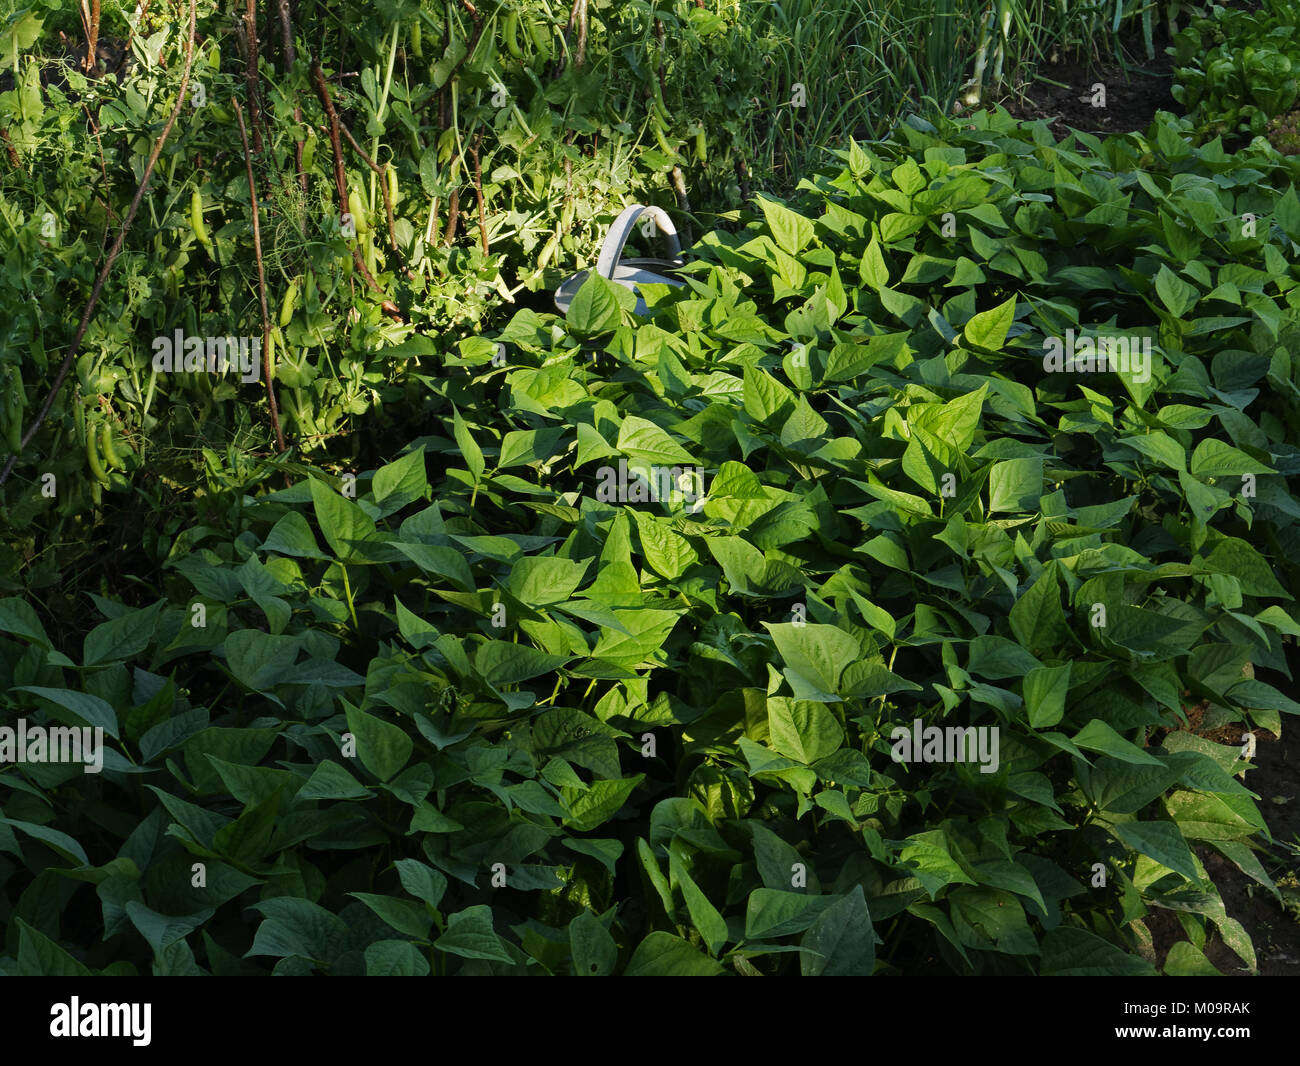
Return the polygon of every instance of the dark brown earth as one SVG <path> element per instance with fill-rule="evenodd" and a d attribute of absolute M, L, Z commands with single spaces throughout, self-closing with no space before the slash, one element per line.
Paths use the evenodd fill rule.
<path fill-rule="evenodd" d="M 1168 32 L 1162 25 L 1153 36 L 1156 57 L 1148 60 L 1139 35 L 1123 40 L 1130 58 L 1127 63 L 1108 61 L 1095 63 L 1081 58 L 1068 58 L 1039 66 L 1036 80 L 998 100 L 1016 118 L 1048 119 L 1049 127 L 1059 140 L 1072 128 L 1101 136 L 1125 132 L 1145 132 L 1159 109 L 1181 114 L 1181 108 L 1171 95 L 1172 59 L 1164 53 L 1169 43 Z M 1097 83 L 1105 87 L 1105 107 L 1092 105 Z"/>

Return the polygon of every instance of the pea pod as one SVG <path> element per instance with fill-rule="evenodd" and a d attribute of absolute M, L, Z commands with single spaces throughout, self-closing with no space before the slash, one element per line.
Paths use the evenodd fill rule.
<path fill-rule="evenodd" d="M 507 14 L 503 29 L 503 36 L 507 50 L 512 58 L 522 61 L 524 57 L 518 36 L 519 11 L 512 10 Z"/>
<path fill-rule="evenodd" d="M 299 278 L 295 277 L 290 282 L 279 313 L 278 322 L 280 327 L 288 326 L 293 316 L 297 304 L 298 294 Z"/>
<path fill-rule="evenodd" d="M 680 160 L 677 151 L 666 139 L 663 128 L 656 119 L 652 117 L 651 126 L 658 144 L 662 152 L 670 157 L 675 161 Z"/>
<path fill-rule="evenodd" d="M 352 216 L 355 229 L 358 236 L 363 237 L 369 233 L 371 228 L 360 196 L 356 190 L 351 189 L 348 196 L 348 210 Z"/>
<path fill-rule="evenodd" d="M 100 430 L 100 445 L 106 468 L 118 470 L 124 470 L 125 466 L 114 445 L 111 422 L 105 419 Z"/>
<path fill-rule="evenodd" d="M 11 367 L 9 371 L 10 379 L 9 383 L 10 387 L 7 392 L 6 399 L 14 413 L 20 413 L 26 406 L 26 396 L 21 371 Z"/>
<path fill-rule="evenodd" d="M 701 165 L 707 164 L 707 147 L 705 131 L 702 125 L 697 127 L 694 137 L 695 160 Z"/>
<path fill-rule="evenodd" d="M 422 25 L 420 16 L 417 12 L 416 18 L 412 26 L 411 33 L 411 45 L 413 55 L 417 58 L 422 58 Z"/>
<path fill-rule="evenodd" d="M 106 487 L 110 484 L 110 480 L 101 460 L 96 444 L 97 435 L 88 424 L 87 429 L 85 450 L 89 468 L 98 485 Z"/>
<path fill-rule="evenodd" d="M 658 113 L 660 121 L 666 126 L 671 125 L 671 117 L 663 98 L 661 85 L 657 76 L 652 73 L 649 78 L 654 110 Z"/>
<path fill-rule="evenodd" d="M 552 55 L 550 26 L 544 23 L 539 23 L 529 19 L 526 24 L 539 59 L 543 64 L 550 61 Z"/>
<path fill-rule="evenodd" d="M 537 261 L 537 270 L 542 270 L 548 265 L 557 248 L 559 239 L 558 234 L 553 234 L 543 247 Z"/>
<path fill-rule="evenodd" d="M 399 194 L 398 177 L 396 169 L 393 163 L 389 162 L 386 166 L 385 173 L 390 203 L 395 206 L 398 201 Z"/>
<path fill-rule="evenodd" d="M 212 252 L 211 240 L 205 225 L 203 217 L 203 203 L 200 191 L 196 189 L 192 192 L 190 204 L 190 219 L 192 230 L 197 241 L 211 256 Z"/>

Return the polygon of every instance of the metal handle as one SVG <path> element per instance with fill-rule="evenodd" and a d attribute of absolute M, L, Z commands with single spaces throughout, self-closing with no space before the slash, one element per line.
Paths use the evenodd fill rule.
<path fill-rule="evenodd" d="M 612 279 L 614 270 L 621 258 L 621 253 L 638 219 L 644 214 L 650 215 L 659 230 L 668 238 L 673 259 L 678 258 L 681 248 L 675 227 L 667 213 L 660 207 L 635 204 L 626 208 L 617 218 L 608 231 L 597 261 L 597 273 L 608 279 Z"/>

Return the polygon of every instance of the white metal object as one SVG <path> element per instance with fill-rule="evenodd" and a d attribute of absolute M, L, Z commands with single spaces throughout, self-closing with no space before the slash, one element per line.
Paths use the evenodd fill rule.
<path fill-rule="evenodd" d="M 684 264 L 676 229 L 667 213 L 659 207 L 634 204 L 625 209 L 612 224 L 602 245 L 595 269 L 602 276 L 635 292 L 639 283 L 660 283 L 681 287 L 683 282 L 671 276 L 671 272 Z M 637 222 L 644 215 L 652 220 L 657 230 L 668 239 L 671 259 L 645 258 L 621 259 L 621 253 Z M 590 274 L 590 270 L 584 270 L 566 279 L 555 292 L 555 303 L 560 313 L 566 313 L 575 294 Z M 648 308 L 638 292 L 636 314 L 645 314 Z"/>

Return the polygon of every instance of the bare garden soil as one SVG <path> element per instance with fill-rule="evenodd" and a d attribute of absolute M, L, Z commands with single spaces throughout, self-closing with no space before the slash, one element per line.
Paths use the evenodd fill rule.
<path fill-rule="evenodd" d="M 1155 59 L 1146 59 L 1140 36 L 1131 34 L 1124 42 L 1131 59 L 1126 65 L 1116 61 L 1092 62 L 1085 57 L 1068 57 L 1038 67 L 1035 79 L 999 101 L 1015 117 L 1031 120 L 1046 119 L 1053 134 L 1061 140 L 1072 128 L 1100 136 L 1147 129 L 1159 109 L 1181 114 L 1181 109 L 1171 94 L 1172 58 L 1164 53 L 1169 44 L 1168 32 L 1162 26 L 1154 36 Z M 1094 84 L 1105 86 L 1105 107 L 1094 106 Z"/>

